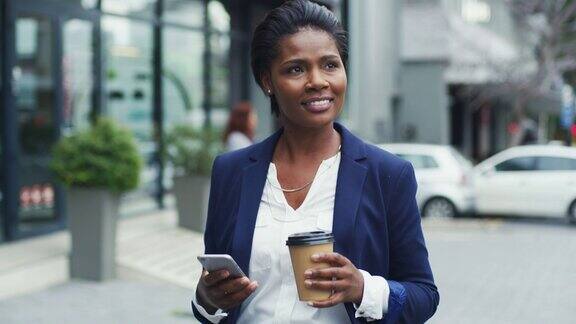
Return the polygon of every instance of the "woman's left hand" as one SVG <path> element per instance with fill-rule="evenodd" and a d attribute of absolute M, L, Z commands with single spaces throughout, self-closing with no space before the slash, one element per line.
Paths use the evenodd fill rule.
<path fill-rule="evenodd" d="M 364 280 L 362 273 L 355 267 L 349 259 L 337 253 L 320 253 L 312 256 L 312 261 L 319 263 L 328 263 L 332 267 L 320 269 L 309 269 L 304 273 L 305 281 L 305 285 L 310 288 L 333 291 L 333 293 L 327 300 L 312 302 L 309 304 L 314 307 L 321 308 L 331 307 L 340 303 L 351 302 L 360 304 L 363 298 Z"/>

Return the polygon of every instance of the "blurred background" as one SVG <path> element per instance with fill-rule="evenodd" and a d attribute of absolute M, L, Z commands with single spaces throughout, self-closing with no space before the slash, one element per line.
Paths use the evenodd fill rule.
<path fill-rule="evenodd" d="M 260 120 L 255 138 L 263 139 L 276 129 L 267 98 L 252 80 L 249 49 L 251 32 L 267 11 L 283 2 L 269 0 L 0 0 L 0 323 L 193 322 L 189 302 L 200 269 L 194 258 L 203 251 L 201 230 L 179 225 L 174 186 L 175 167 L 162 158 L 166 134 L 178 124 L 223 132 L 230 109 L 241 100 L 251 102 Z M 576 315 L 576 225 L 576 168 L 574 86 L 576 82 L 576 0 L 327 0 L 319 1 L 335 12 L 349 32 L 350 57 L 347 68 L 349 82 L 346 106 L 340 121 L 361 137 L 412 162 L 419 184 L 418 196 L 430 257 L 441 295 L 439 311 L 430 323 L 572 323 Z M 121 197 L 116 259 L 118 277 L 104 283 L 76 280 L 68 272 L 69 239 L 65 191 L 51 173 L 52 146 L 61 138 L 88 128 L 97 116 L 108 116 L 131 130 L 144 164 L 138 188 Z"/>

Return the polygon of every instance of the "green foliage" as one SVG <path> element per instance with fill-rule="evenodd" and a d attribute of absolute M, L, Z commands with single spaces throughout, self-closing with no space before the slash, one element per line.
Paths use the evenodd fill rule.
<path fill-rule="evenodd" d="M 116 192 L 123 192 L 131 190 L 138 186 L 142 165 L 142 161 L 138 152 L 132 133 L 128 130 L 121 127 L 111 120 L 106 118 L 100 118 L 92 128 L 79 132 L 67 137 L 62 137 L 54 148 L 51 168 L 61 182 L 68 186 L 107 189 Z"/>
<path fill-rule="evenodd" d="M 174 167 L 177 174 L 194 175 L 210 175 L 213 162 L 216 156 L 222 152 L 221 134 L 213 129 L 198 130 L 188 125 L 177 125 L 165 136 L 165 151 L 164 156 Z"/>

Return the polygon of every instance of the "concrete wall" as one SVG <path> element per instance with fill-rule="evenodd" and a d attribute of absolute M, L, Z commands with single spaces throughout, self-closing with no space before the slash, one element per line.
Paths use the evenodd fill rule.
<path fill-rule="evenodd" d="M 402 94 L 398 114 L 395 118 L 397 125 L 395 125 L 395 140 L 401 142 L 415 142 L 441 144 L 450 144 L 450 116 L 447 89 L 443 79 L 444 70 L 446 66 L 444 62 L 433 62 L 406 62 L 401 66 L 402 77 L 400 83 L 400 90 Z"/>
<path fill-rule="evenodd" d="M 349 17 L 350 55 L 348 77 L 349 78 L 348 89 L 347 106 L 342 117 L 343 122 L 357 134 L 366 140 L 376 142 L 390 141 L 393 137 L 392 108 L 392 100 L 397 93 L 399 62 L 399 23 L 401 6 L 399 0 L 361 0 L 363 1 L 349 1 Z"/>

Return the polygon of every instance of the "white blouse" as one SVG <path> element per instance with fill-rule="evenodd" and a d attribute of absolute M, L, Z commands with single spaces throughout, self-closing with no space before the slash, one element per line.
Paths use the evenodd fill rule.
<path fill-rule="evenodd" d="M 338 154 L 322 162 L 302 206 L 295 210 L 288 204 L 277 180 L 277 171 L 274 163 L 270 164 L 267 177 L 258 212 L 254 233 L 250 264 L 249 278 L 258 282 L 258 289 L 242 304 L 238 324 L 253 323 L 350 323 L 343 303 L 329 308 L 315 308 L 299 300 L 288 248 L 285 243 L 289 235 L 299 232 L 318 230 L 332 231 L 334 201 L 337 177 L 341 154 Z M 356 311 L 355 317 L 365 317 L 369 321 L 379 319 L 387 312 L 389 288 L 385 278 L 378 276 L 371 276 L 368 272 L 360 270 L 364 277 L 364 293 L 362 302 Z M 217 323 L 228 315 L 220 310 L 212 316 L 198 305 L 194 297 L 193 301 L 200 313 L 213 323 Z"/>

